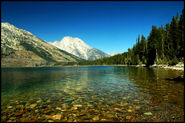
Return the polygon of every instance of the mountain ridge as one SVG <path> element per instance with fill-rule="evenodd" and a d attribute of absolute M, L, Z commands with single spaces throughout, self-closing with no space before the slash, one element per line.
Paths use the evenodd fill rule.
<path fill-rule="evenodd" d="M 1 54 L 2 60 L 1 58 L 2 63 L 1 66 L 35 66 L 46 65 L 51 63 L 60 62 L 76 62 L 82 60 L 81 58 L 80 58 L 56 47 L 35 36 L 31 33 L 25 30 L 21 29 L 18 28 L 13 25 L 6 22 L 7 23 L 1 23 Z"/>

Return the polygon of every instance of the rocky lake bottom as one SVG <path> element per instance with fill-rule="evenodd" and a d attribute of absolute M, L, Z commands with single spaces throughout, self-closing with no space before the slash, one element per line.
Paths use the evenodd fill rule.
<path fill-rule="evenodd" d="M 145 68 L 122 66 L 92 66 L 90 67 L 71 67 L 49 68 L 3 68 L 1 74 L 2 78 L 1 97 L 1 121 L 4 122 L 96 122 L 139 122 L 184 122 L 184 82 L 177 82 L 169 79 L 179 76 L 179 71 L 173 71 L 157 68 Z"/>

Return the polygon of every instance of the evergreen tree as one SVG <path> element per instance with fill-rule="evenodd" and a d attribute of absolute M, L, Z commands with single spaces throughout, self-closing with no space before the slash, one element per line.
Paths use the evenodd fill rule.
<path fill-rule="evenodd" d="M 157 30 L 156 26 L 152 26 L 152 31 L 151 31 L 149 36 L 148 39 L 148 47 L 147 51 L 148 49 L 147 60 L 147 65 L 151 65 L 154 64 L 154 61 L 156 57 L 156 45 L 157 39 L 156 38 L 157 34 Z"/>
<path fill-rule="evenodd" d="M 184 57 L 184 10 L 183 8 L 182 13 L 180 17 L 179 26 L 179 31 L 180 35 L 179 33 L 180 37 L 179 35 L 180 39 L 180 43 L 179 41 L 180 48 L 179 58 L 180 56 L 180 58 Z"/>
<path fill-rule="evenodd" d="M 177 16 L 176 19 L 173 15 L 172 21 L 170 25 L 170 42 L 171 40 L 170 44 L 171 46 L 170 59 L 172 59 L 176 56 L 178 55 L 178 50 L 180 49 L 179 46 L 179 37 L 178 33 L 179 35 L 178 24 L 179 23 L 178 20 Z"/>

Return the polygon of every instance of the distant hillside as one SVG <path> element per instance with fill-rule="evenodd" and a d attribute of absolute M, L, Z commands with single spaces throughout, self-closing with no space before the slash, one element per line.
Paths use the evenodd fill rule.
<path fill-rule="evenodd" d="M 82 59 L 77 57 L 50 44 L 40 39 L 29 32 L 21 29 L 19 29 L 12 25 L 8 23 L 1 23 L 1 66 L 37 66 L 53 64 L 60 62 L 76 62 L 82 60 Z"/>
<path fill-rule="evenodd" d="M 84 42 L 80 39 L 78 38 L 68 37 L 64 37 L 60 42 L 56 41 L 53 43 L 49 43 L 61 49 L 66 51 L 83 59 L 89 60 L 93 60 L 101 58 L 108 57 L 109 55 L 95 48 L 93 48 L 89 46 Z"/>

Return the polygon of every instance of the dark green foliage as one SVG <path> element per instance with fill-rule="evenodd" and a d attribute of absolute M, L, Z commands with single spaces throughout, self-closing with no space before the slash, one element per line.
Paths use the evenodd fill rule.
<path fill-rule="evenodd" d="M 96 60 L 92 61 L 85 61 L 78 63 L 81 65 L 102 65 L 106 64 L 109 65 L 114 64 L 135 65 L 142 64 L 146 64 L 147 66 L 152 65 L 155 63 L 158 64 L 165 64 L 174 65 L 176 64 L 183 59 L 184 59 L 184 10 L 183 8 L 182 13 L 180 16 L 180 21 L 177 13 L 177 16 L 172 18 L 172 20 L 170 24 L 166 24 L 165 27 L 162 26 L 158 28 L 156 26 L 152 26 L 152 29 L 149 36 L 146 39 L 143 34 L 140 39 L 140 34 L 136 39 L 136 43 L 133 47 L 132 49 L 128 49 L 128 52 L 126 52 L 114 56 Z"/>
<path fill-rule="evenodd" d="M 184 55 L 184 10 L 183 8 L 182 13 L 180 17 L 179 26 L 179 31 L 180 35 L 179 36 L 180 40 L 179 45 L 181 46 L 179 52 L 180 50 L 179 57 L 183 57 Z"/>
<path fill-rule="evenodd" d="M 174 57 L 173 59 L 169 61 L 169 65 L 175 65 L 179 62 L 178 61 L 177 57 Z"/>

